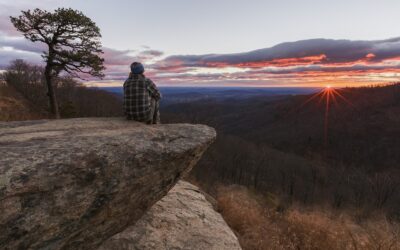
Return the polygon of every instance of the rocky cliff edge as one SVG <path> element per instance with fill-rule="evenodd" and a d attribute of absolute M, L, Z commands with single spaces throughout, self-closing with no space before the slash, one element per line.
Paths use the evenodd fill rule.
<path fill-rule="evenodd" d="M 177 250 L 240 250 L 241 248 L 237 238 L 219 213 L 215 212 L 211 204 L 206 198 L 204 193 L 197 187 L 187 182 L 179 181 L 170 191 L 167 195 L 155 204 L 135 225 L 131 226 L 104 242 L 98 250 L 168 250 L 172 249 Z"/>
<path fill-rule="evenodd" d="M 214 129 L 203 125 L 178 124 L 149 126 L 116 118 L 87 118 L 83 119 L 53 120 L 0 123 L 0 249 L 94 249 L 100 246 L 105 240 L 135 224 L 150 207 L 167 194 L 177 181 L 191 169 L 216 136 Z"/>

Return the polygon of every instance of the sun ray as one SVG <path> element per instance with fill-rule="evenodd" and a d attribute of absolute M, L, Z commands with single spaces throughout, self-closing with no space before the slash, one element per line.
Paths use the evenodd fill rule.
<path fill-rule="evenodd" d="M 324 153 L 326 157 L 328 156 L 329 140 L 330 117 L 331 109 L 332 105 L 339 108 L 339 99 L 343 101 L 348 105 L 354 108 L 356 107 L 344 96 L 331 86 L 327 85 L 324 89 L 320 91 L 313 95 L 300 105 L 299 109 L 315 99 L 318 105 L 324 104 L 323 131 L 323 137 Z"/>
<path fill-rule="evenodd" d="M 329 121 L 329 116 L 330 104 L 330 100 L 331 92 L 332 94 L 331 88 L 327 88 L 326 91 L 326 105 L 325 110 L 324 127 L 324 142 L 325 150 L 327 149 L 328 145 L 328 139 Z"/>
<path fill-rule="evenodd" d="M 336 97 L 334 93 L 334 91 L 332 91 L 330 92 L 331 98 L 335 106 L 336 107 L 340 106 L 339 105 Z"/>
<path fill-rule="evenodd" d="M 303 107 L 304 106 L 320 95 L 321 95 L 323 94 L 325 90 L 322 90 L 313 95 L 300 105 L 299 108 Z"/>
<path fill-rule="evenodd" d="M 326 89 L 325 89 L 322 94 L 318 102 L 318 104 L 321 104 L 324 99 L 325 101 L 325 98 L 327 95 L 329 91 Z"/>
<path fill-rule="evenodd" d="M 339 97 L 348 104 L 354 108 L 355 108 L 354 103 L 353 105 L 350 101 L 337 91 L 333 89 L 332 88 L 333 93 Z"/>

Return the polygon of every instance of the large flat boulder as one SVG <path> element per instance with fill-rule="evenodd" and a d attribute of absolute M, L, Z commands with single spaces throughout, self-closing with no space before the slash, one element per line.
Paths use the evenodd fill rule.
<path fill-rule="evenodd" d="M 237 238 L 223 219 L 221 215 L 215 211 L 210 203 L 202 192 L 195 186 L 181 180 L 168 194 L 154 205 L 135 225 L 131 226 L 104 242 L 98 250 L 172 250 L 240 250 L 241 248 Z"/>
<path fill-rule="evenodd" d="M 166 195 L 176 182 L 190 170 L 216 136 L 214 129 L 203 125 L 175 124 L 150 126 L 117 118 L 85 118 L 87 119 L 45 120 L 21 122 L 0 123 L 0 249 L 95 249 L 105 240 L 132 225 L 156 202 Z"/>

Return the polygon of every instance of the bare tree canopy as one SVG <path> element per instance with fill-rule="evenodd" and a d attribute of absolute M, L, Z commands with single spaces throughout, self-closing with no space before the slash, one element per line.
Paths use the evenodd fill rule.
<path fill-rule="evenodd" d="M 51 112 L 59 119 L 59 112 L 56 97 L 52 83 L 52 79 L 60 74 L 60 72 L 65 71 L 74 77 L 79 77 L 83 74 L 87 74 L 98 77 L 102 77 L 104 68 L 103 64 L 104 59 L 99 56 L 102 52 L 100 39 L 101 37 L 100 31 L 95 23 L 81 12 L 73 9 L 59 8 L 53 12 L 38 9 L 25 11 L 18 17 L 10 17 L 11 21 L 16 28 L 23 33 L 25 37 L 33 42 L 40 42 L 45 43 L 48 47 L 48 51 L 44 51 L 43 56 L 46 62 L 45 75 L 50 103 Z"/>

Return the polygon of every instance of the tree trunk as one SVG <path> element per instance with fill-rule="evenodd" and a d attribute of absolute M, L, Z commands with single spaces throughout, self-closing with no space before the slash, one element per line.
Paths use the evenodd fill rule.
<path fill-rule="evenodd" d="M 48 89 L 48 93 L 47 94 L 49 98 L 49 103 L 51 112 L 54 116 L 55 119 L 60 119 L 60 116 L 56 96 L 52 82 L 52 76 L 51 67 L 49 62 L 48 61 L 45 70 L 45 76 L 46 84 Z"/>

